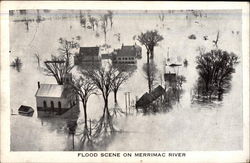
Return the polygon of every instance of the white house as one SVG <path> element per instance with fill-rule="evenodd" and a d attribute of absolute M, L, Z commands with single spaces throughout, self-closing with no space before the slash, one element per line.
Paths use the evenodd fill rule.
<path fill-rule="evenodd" d="M 40 82 L 38 82 L 38 89 L 35 96 L 36 98 L 37 109 L 38 117 L 51 116 L 56 116 L 72 118 L 74 117 L 67 117 L 70 116 L 74 116 L 79 113 L 79 101 L 78 96 L 74 93 L 70 87 L 69 83 L 72 79 L 72 75 L 68 74 L 65 78 L 64 85 L 52 84 L 40 84 Z"/>

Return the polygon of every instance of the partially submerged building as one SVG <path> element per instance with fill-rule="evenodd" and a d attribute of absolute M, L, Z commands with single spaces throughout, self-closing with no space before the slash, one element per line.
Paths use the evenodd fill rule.
<path fill-rule="evenodd" d="M 72 89 L 70 85 L 71 79 L 72 81 L 72 75 L 70 74 L 66 74 L 68 75 L 65 75 L 64 83 L 63 85 L 53 84 L 40 84 L 40 82 L 38 82 L 38 89 L 35 96 L 36 98 L 37 109 L 38 117 L 45 117 L 49 116 L 54 117 L 58 117 L 71 118 L 73 119 L 77 117 L 79 113 L 79 100 L 77 95 Z"/>
<path fill-rule="evenodd" d="M 145 110 L 146 108 L 150 107 L 150 105 L 157 103 L 158 103 L 161 98 L 159 98 L 164 96 L 166 92 L 164 88 L 160 85 L 154 89 L 149 93 L 147 92 L 142 95 L 139 99 L 139 100 L 136 101 L 136 108 L 138 109 L 140 108 Z"/>
<path fill-rule="evenodd" d="M 100 64 L 101 61 L 100 50 L 101 52 L 100 47 L 96 46 L 97 47 L 80 47 L 79 54 L 78 54 L 74 56 L 74 63 L 75 65 L 90 64 Z"/>
<path fill-rule="evenodd" d="M 21 105 L 18 110 L 18 113 L 21 115 L 29 116 L 33 116 L 34 110 L 32 107 L 24 105 Z"/>
<path fill-rule="evenodd" d="M 115 64 L 136 64 L 137 62 L 137 58 L 141 58 L 141 54 L 142 50 L 141 47 L 135 44 L 136 45 L 130 45 L 126 46 L 122 45 L 121 49 L 115 49 L 112 54 L 113 54 L 112 61 Z"/>
<path fill-rule="evenodd" d="M 171 87 L 175 88 L 177 84 L 177 78 L 176 73 L 167 72 L 169 73 L 164 73 L 165 88 Z"/>

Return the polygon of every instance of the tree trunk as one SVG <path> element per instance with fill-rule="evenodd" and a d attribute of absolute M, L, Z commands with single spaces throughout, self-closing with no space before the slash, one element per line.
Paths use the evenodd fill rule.
<path fill-rule="evenodd" d="M 104 100 L 104 115 L 106 111 L 108 113 L 109 113 L 108 108 L 108 97 L 105 97 Z"/>
<path fill-rule="evenodd" d="M 221 101 L 223 96 L 223 89 L 220 87 L 219 86 L 218 93 L 218 100 Z"/>
<path fill-rule="evenodd" d="M 26 30 L 29 31 L 29 22 L 27 21 L 25 22 L 26 26 Z"/>
<path fill-rule="evenodd" d="M 118 103 L 117 98 L 117 92 L 119 91 L 115 90 L 114 91 L 114 101 L 116 105 Z"/>
<path fill-rule="evenodd" d="M 149 57 L 149 51 L 147 51 L 147 70 L 148 82 L 149 94 L 151 91 L 151 83 L 150 74 L 150 70 Z"/>
<path fill-rule="evenodd" d="M 150 49 L 150 55 L 151 53 L 150 58 L 151 59 L 155 58 L 154 57 L 154 47 L 153 45 Z"/>
<path fill-rule="evenodd" d="M 85 125 L 84 126 L 85 129 L 88 129 L 87 122 L 87 104 L 83 102 L 84 116 Z"/>
<path fill-rule="evenodd" d="M 107 34 L 106 29 L 103 30 L 104 36 L 104 40 L 106 45 L 106 34 Z M 106 48 L 106 47 L 105 45 L 105 50 Z M 107 27 L 103 27 L 105 28 Z"/>

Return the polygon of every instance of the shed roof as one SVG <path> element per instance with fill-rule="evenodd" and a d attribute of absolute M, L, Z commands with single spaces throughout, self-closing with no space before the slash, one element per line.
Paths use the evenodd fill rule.
<path fill-rule="evenodd" d="M 100 48 L 98 47 L 80 47 L 79 55 L 80 53 L 80 55 L 91 56 L 98 56 L 99 54 L 99 52 Z"/>
<path fill-rule="evenodd" d="M 62 96 L 62 94 L 64 91 L 64 87 L 63 85 L 53 84 L 40 84 L 40 88 L 38 90 L 36 94 L 36 97 L 58 97 L 58 98 Z"/>
<path fill-rule="evenodd" d="M 18 110 L 18 111 L 25 112 L 30 112 L 28 111 L 32 112 L 33 111 L 34 113 L 34 109 L 33 108 L 29 106 L 21 105 Z"/>
<path fill-rule="evenodd" d="M 152 96 L 147 92 L 145 93 L 144 93 L 140 99 L 136 102 L 136 106 L 139 107 L 141 107 L 149 105 L 153 100 Z"/>
<path fill-rule="evenodd" d="M 154 89 L 150 94 L 153 98 L 153 100 L 155 100 L 165 93 L 165 89 L 160 85 Z"/>
<path fill-rule="evenodd" d="M 153 90 L 152 91 L 151 93 L 147 93 L 147 92 L 143 94 L 143 96 L 136 102 L 136 106 L 139 107 L 144 107 L 150 104 L 155 100 L 157 99 L 165 93 L 165 89 L 160 85 Z"/>

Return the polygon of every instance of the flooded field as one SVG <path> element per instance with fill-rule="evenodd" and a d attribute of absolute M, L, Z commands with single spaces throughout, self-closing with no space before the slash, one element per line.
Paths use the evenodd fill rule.
<path fill-rule="evenodd" d="M 115 11 L 113 19 L 113 27 L 107 33 L 107 44 L 111 44 L 111 49 L 121 47 L 122 43 L 126 45 L 141 44 L 137 41 L 133 40 L 133 36 L 149 30 L 156 29 L 165 38 L 155 49 L 155 56 L 154 60 L 161 74 L 164 71 L 163 62 L 169 52 L 170 57 L 182 61 L 188 59 L 188 66 L 179 68 L 178 73 L 186 77 L 187 82 L 183 84 L 184 93 L 182 94 L 179 102 L 173 105 L 170 112 L 151 115 L 136 114 L 135 109 L 131 108 L 132 115 L 126 116 L 118 116 L 113 123 L 121 132 L 116 134 L 113 141 L 109 143 L 107 147 L 98 150 L 126 151 L 131 150 L 149 151 L 160 150 L 164 151 L 175 150 L 238 150 L 242 149 L 243 130 L 242 112 L 242 83 L 241 14 L 237 11 L 211 11 L 207 13 L 207 17 L 194 17 L 186 18 L 186 14 L 166 14 L 163 28 L 157 14 L 147 13 L 143 11 L 137 12 L 127 12 Z M 24 22 L 10 21 L 10 63 L 16 56 L 22 60 L 22 66 L 19 72 L 14 68 L 10 67 L 10 82 L 11 136 L 11 151 L 53 151 L 72 150 L 72 137 L 68 134 L 66 121 L 62 119 L 41 119 L 37 117 L 35 96 L 37 89 L 37 82 L 44 83 L 57 83 L 53 77 L 46 76 L 42 68 L 38 66 L 34 53 L 38 53 L 41 57 L 41 67 L 43 61 L 50 58 L 51 54 L 57 55 L 59 45 L 58 41 L 60 37 L 70 39 L 77 36 L 81 36 L 79 42 L 80 46 L 94 46 L 104 44 L 104 38 L 101 29 L 97 30 L 100 36 L 96 38 L 96 31 L 81 27 L 79 18 L 69 16 L 65 19 L 56 19 L 52 14 L 51 18 L 40 22 L 30 22 L 28 31 Z M 207 51 L 211 50 L 218 31 L 220 31 L 220 39 L 218 44 L 220 48 L 229 52 L 234 52 L 239 58 L 240 62 L 237 66 L 231 82 L 232 86 L 231 90 L 224 96 L 223 101 L 203 104 L 193 103 L 191 99 L 191 93 L 198 76 L 196 69 L 195 57 L 199 54 L 197 47 L 205 47 Z M 148 91 L 147 82 L 141 69 L 146 60 L 146 49 L 142 46 L 142 58 L 137 61 L 137 68 L 128 81 L 123 85 L 118 93 L 118 105 L 125 111 L 124 92 L 131 92 L 131 102 L 134 103 L 136 99 Z M 93 120 L 97 120 L 102 116 L 103 100 L 101 96 L 92 95 L 88 102 L 88 117 Z M 36 109 L 33 117 L 18 116 L 18 109 L 20 105 L 27 105 Z M 81 109 L 78 121 L 77 133 L 81 132 L 84 117 Z M 109 98 L 109 107 L 114 108 L 113 92 Z M 79 137 L 76 133 L 74 146 L 79 146 Z M 119 42 L 114 35 L 118 33 L 122 36 Z M 194 33 L 197 38 L 193 40 L 187 37 Z M 209 37 L 207 41 L 203 39 L 205 35 Z M 77 73 L 76 66 L 72 72 Z M 64 11 L 53 11 L 60 13 Z M 158 84 L 162 84 L 159 79 Z M 100 13 L 92 13 L 97 15 Z"/>

